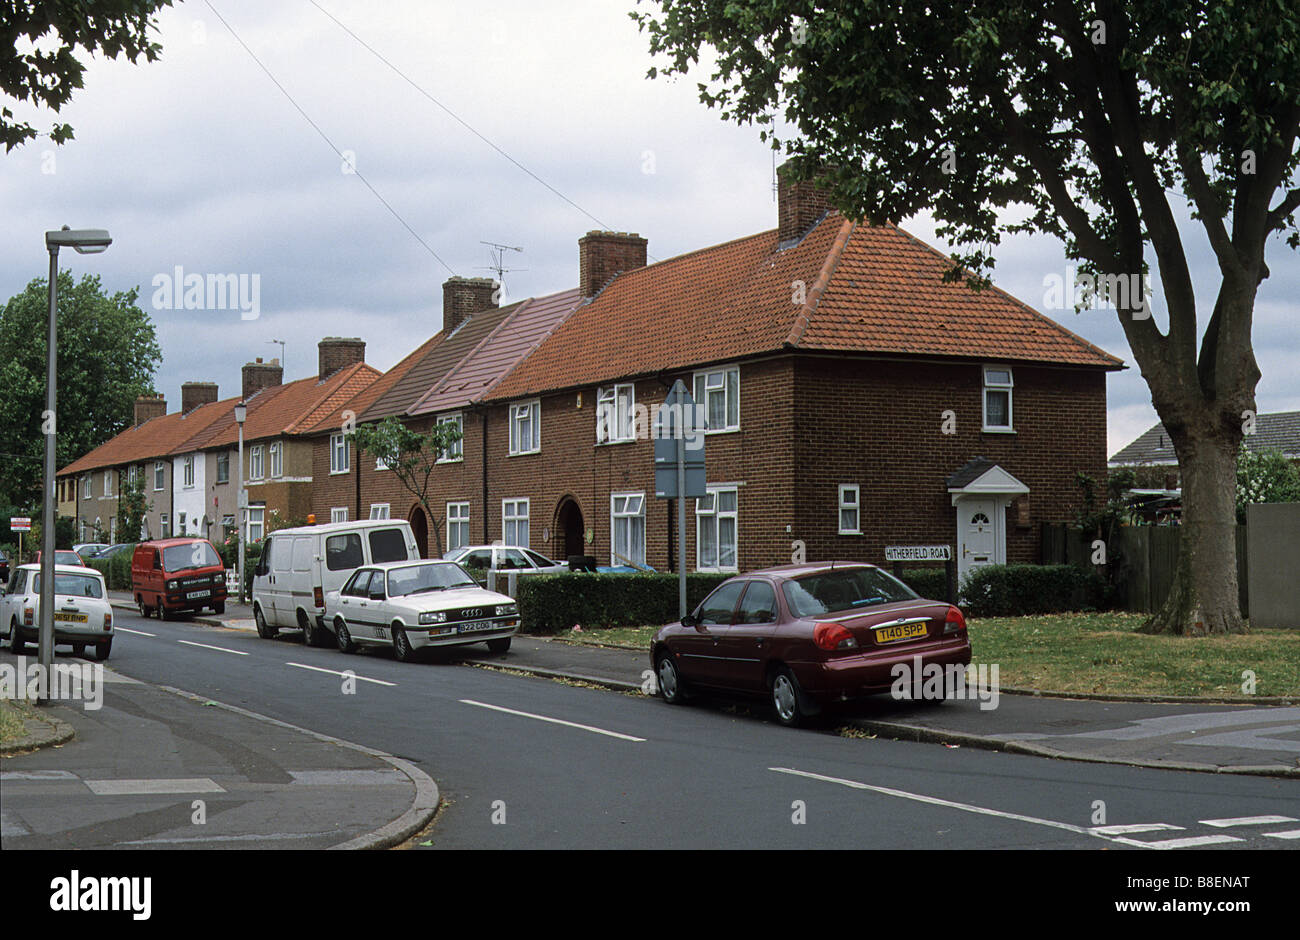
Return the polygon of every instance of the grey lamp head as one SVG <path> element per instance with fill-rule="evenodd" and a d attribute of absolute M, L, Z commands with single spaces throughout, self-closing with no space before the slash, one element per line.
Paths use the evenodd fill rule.
<path fill-rule="evenodd" d="M 103 252 L 112 244 L 112 239 L 107 231 L 102 229 L 88 229 L 72 230 L 65 226 L 60 230 L 46 232 L 45 236 L 47 248 L 71 247 L 80 254 L 91 254 Z"/>

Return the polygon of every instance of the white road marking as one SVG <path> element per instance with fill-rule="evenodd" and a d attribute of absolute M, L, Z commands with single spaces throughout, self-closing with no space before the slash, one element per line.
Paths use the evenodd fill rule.
<path fill-rule="evenodd" d="M 337 830 L 313 833 L 276 833 L 210 836 L 135 840 L 117 843 L 122 846 L 137 845 L 207 843 L 221 843 L 263 841 L 274 841 L 313 838 L 335 834 Z"/>
<path fill-rule="evenodd" d="M 1200 820 L 1201 824 L 1219 828 L 1225 828 L 1235 826 L 1260 825 L 1270 825 L 1280 823 L 1296 822 L 1297 820 L 1293 817 L 1278 815 L 1264 815 L 1259 816 L 1228 818 L 1220 819 Z"/>
<path fill-rule="evenodd" d="M 16 816 L 6 812 L 0 812 L 0 837 L 18 837 L 28 835 L 31 833 Z"/>
<path fill-rule="evenodd" d="M 1140 845 L 1150 848 L 1164 850 L 1185 848 L 1215 844 L 1245 841 L 1237 837 L 1222 835 L 1213 835 L 1209 836 L 1189 837 L 1147 842 L 1137 840 L 1123 839 L 1115 840 L 1134 845 Z"/>
<path fill-rule="evenodd" d="M 156 634 L 138 630 L 118 626 L 114 629 L 118 631 L 152 638 L 157 636 Z"/>
<path fill-rule="evenodd" d="M 210 778 L 173 778 L 171 779 L 138 779 L 84 780 L 85 785 L 95 794 L 107 796 L 206 793 L 223 793 L 227 791 Z"/>
<path fill-rule="evenodd" d="M 1132 824 L 1110 825 L 1092 827 L 1090 831 L 1097 834 L 1106 835 L 1120 835 L 1165 830 L 1181 830 L 1185 827 L 1164 823 L 1147 823 L 1143 824 Z"/>
<path fill-rule="evenodd" d="M 1289 830 L 1276 832 L 1262 833 L 1266 837 L 1285 839 L 1289 840 L 1300 839 L 1300 829 L 1295 830 Z"/>
<path fill-rule="evenodd" d="M 369 682 L 386 686 L 395 687 L 397 683 L 356 675 L 355 673 L 338 671 L 294 662 L 286 662 L 287 666 L 305 669 L 318 672 L 330 674 L 345 678 L 354 678 L 361 681 Z"/>
<path fill-rule="evenodd" d="M 624 740 L 643 743 L 646 739 L 587 725 L 489 704 L 467 699 L 460 699 L 462 703 L 485 708 L 501 712 L 567 726 Z"/>
<path fill-rule="evenodd" d="M 59 770 L 36 770 L 32 771 L 12 771 L 0 772 L 0 782 L 9 781 L 59 781 L 76 780 L 80 779 L 75 773 Z"/>
<path fill-rule="evenodd" d="M 226 648 L 195 642 L 183 640 L 179 640 L 176 642 L 188 645 L 238 655 L 251 655 L 247 652 L 234 650 Z"/>

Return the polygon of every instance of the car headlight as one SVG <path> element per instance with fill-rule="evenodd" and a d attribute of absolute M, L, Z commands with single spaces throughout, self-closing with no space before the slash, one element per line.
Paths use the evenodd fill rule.
<path fill-rule="evenodd" d="M 496 616 L 510 616 L 518 614 L 518 604 L 506 604 L 497 606 L 496 611 Z"/>
<path fill-rule="evenodd" d="M 446 612 L 442 611 L 424 612 L 419 615 L 419 623 L 425 625 L 445 622 L 447 618 Z"/>
<path fill-rule="evenodd" d="M 166 588 L 169 590 L 177 590 L 179 587 L 179 581 L 174 580 L 166 582 Z"/>

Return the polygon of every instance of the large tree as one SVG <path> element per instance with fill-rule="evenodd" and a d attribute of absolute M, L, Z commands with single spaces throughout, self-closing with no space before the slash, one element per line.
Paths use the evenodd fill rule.
<path fill-rule="evenodd" d="M 56 465 L 62 467 L 124 430 L 132 422 L 135 398 L 150 391 L 161 353 L 150 316 L 136 305 L 137 289 L 105 295 L 98 276 L 86 275 L 77 283 L 65 270 L 58 275 L 58 405 L 56 419 Z M 19 505 L 34 505 L 40 500 L 44 453 L 48 297 L 48 280 L 35 280 L 0 308 L 0 455 L 0 501 L 6 498 Z"/>
<path fill-rule="evenodd" d="M 1235 560 L 1235 459 L 1244 425 L 1253 415 L 1259 373 L 1251 341 L 1253 309 L 1270 235 L 1289 229 L 1288 246 L 1297 247 L 1297 130 L 1300 125 L 1300 7 L 1292 0 L 1036 0 L 947 3 L 889 0 L 662 0 L 656 13 L 634 13 L 667 74 L 686 74 L 706 57 L 709 81 L 699 85 L 701 99 L 731 121 L 762 124 L 764 137 L 791 154 L 793 171 L 804 180 L 822 173 L 832 202 L 845 213 L 875 223 L 933 211 L 942 236 L 958 247 L 953 272 L 977 286 L 988 277 L 1001 235 L 1027 231 L 1055 236 L 1117 309 L 1126 337 L 1179 459 L 1184 491 L 1182 554 L 1169 599 L 1145 629 L 1193 634 L 1241 631 Z M 1219 276 L 1212 311 L 1201 329 L 1186 238 L 1198 228 L 1212 250 Z M 1155 262 L 1169 321 L 1162 330 L 1133 286 Z M 1178 228 L 1184 208 L 1195 224 Z"/>
<path fill-rule="evenodd" d="M 162 48 L 148 38 L 148 31 L 154 24 L 151 16 L 162 7 L 172 5 L 168 0 L 0 0 L 0 93 L 12 100 L 31 103 L 58 112 L 83 85 L 84 64 L 78 58 L 77 49 L 114 58 L 124 55 L 134 64 L 142 55 L 148 62 L 157 59 Z M 25 141 L 41 135 L 30 122 L 16 119 L 10 107 L 0 107 L 0 140 L 7 152 Z M 70 124 L 54 124 L 47 135 L 57 144 L 73 137 Z"/>

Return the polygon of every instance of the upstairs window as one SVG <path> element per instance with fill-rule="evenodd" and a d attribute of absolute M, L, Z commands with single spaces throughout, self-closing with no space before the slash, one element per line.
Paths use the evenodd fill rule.
<path fill-rule="evenodd" d="M 183 458 L 183 486 L 186 488 L 193 488 L 195 484 L 195 459 L 193 455 Z"/>
<path fill-rule="evenodd" d="M 443 463 L 461 461 L 463 457 L 463 438 L 459 435 L 457 439 L 439 453 L 438 462 Z M 437 419 L 437 424 L 440 428 L 444 426 L 454 427 L 463 436 L 463 418 L 461 414 L 456 414 Z"/>
<path fill-rule="evenodd" d="M 632 441 L 635 437 L 635 401 L 634 384 L 627 383 L 610 386 L 598 389 L 596 423 L 596 439 L 598 444 Z"/>
<path fill-rule="evenodd" d="M 838 535 L 861 535 L 860 522 L 860 487 L 856 484 L 840 484 L 839 489 L 839 516 Z"/>
<path fill-rule="evenodd" d="M 739 430 L 739 367 L 731 367 L 695 373 L 693 395 L 695 403 L 704 418 L 705 430 L 711 432 Z"/>
<path fill-rule="evenodd" d="M 161 461 L 156 461 L 154 468 L 154 491 L 162 491 L 165 487 L 165 463 Z"/>
<path fill-rule="evenodd" d="M 230 461 L 229 452 L 223 452 L 217 456 L 216 463 L 216 483 L 220 484 L 229 482 L 229 465 Z"/>
<path fill-rule="evenodd" d="M 264 466 L 264 449 L 262 445 L 258 445 L 250 448 L 249 463 L 249 480 L 261 480 L 265 477 Z"/>
<path fill-rule="evenodd" d="M 280 478 L 283 474 L 282 447 L 281 443 L 277 441 L 269 445 L 270 465 L 270 476 L 273 478 Z"/>
<path fill-rule="evenodd" d="M 350 468 L 349 452 L 346 437 L 343 433 L 332 434 L 330 441 L 330 472 L 336 474 L 349 472 Z"/>
<path fill-rule="evenodd" d="M 1013 377 L 1011 367 L 984 367 L 983 372 L 983 431 L 1013 431 L 1012 412 Z"/>
<path fill-rule="evenodd" d="M 536 400 L 529 402 L 510 405 L 509 450 L 510 455 L 533 453 L 540 452 L 540 400 Z"/>

